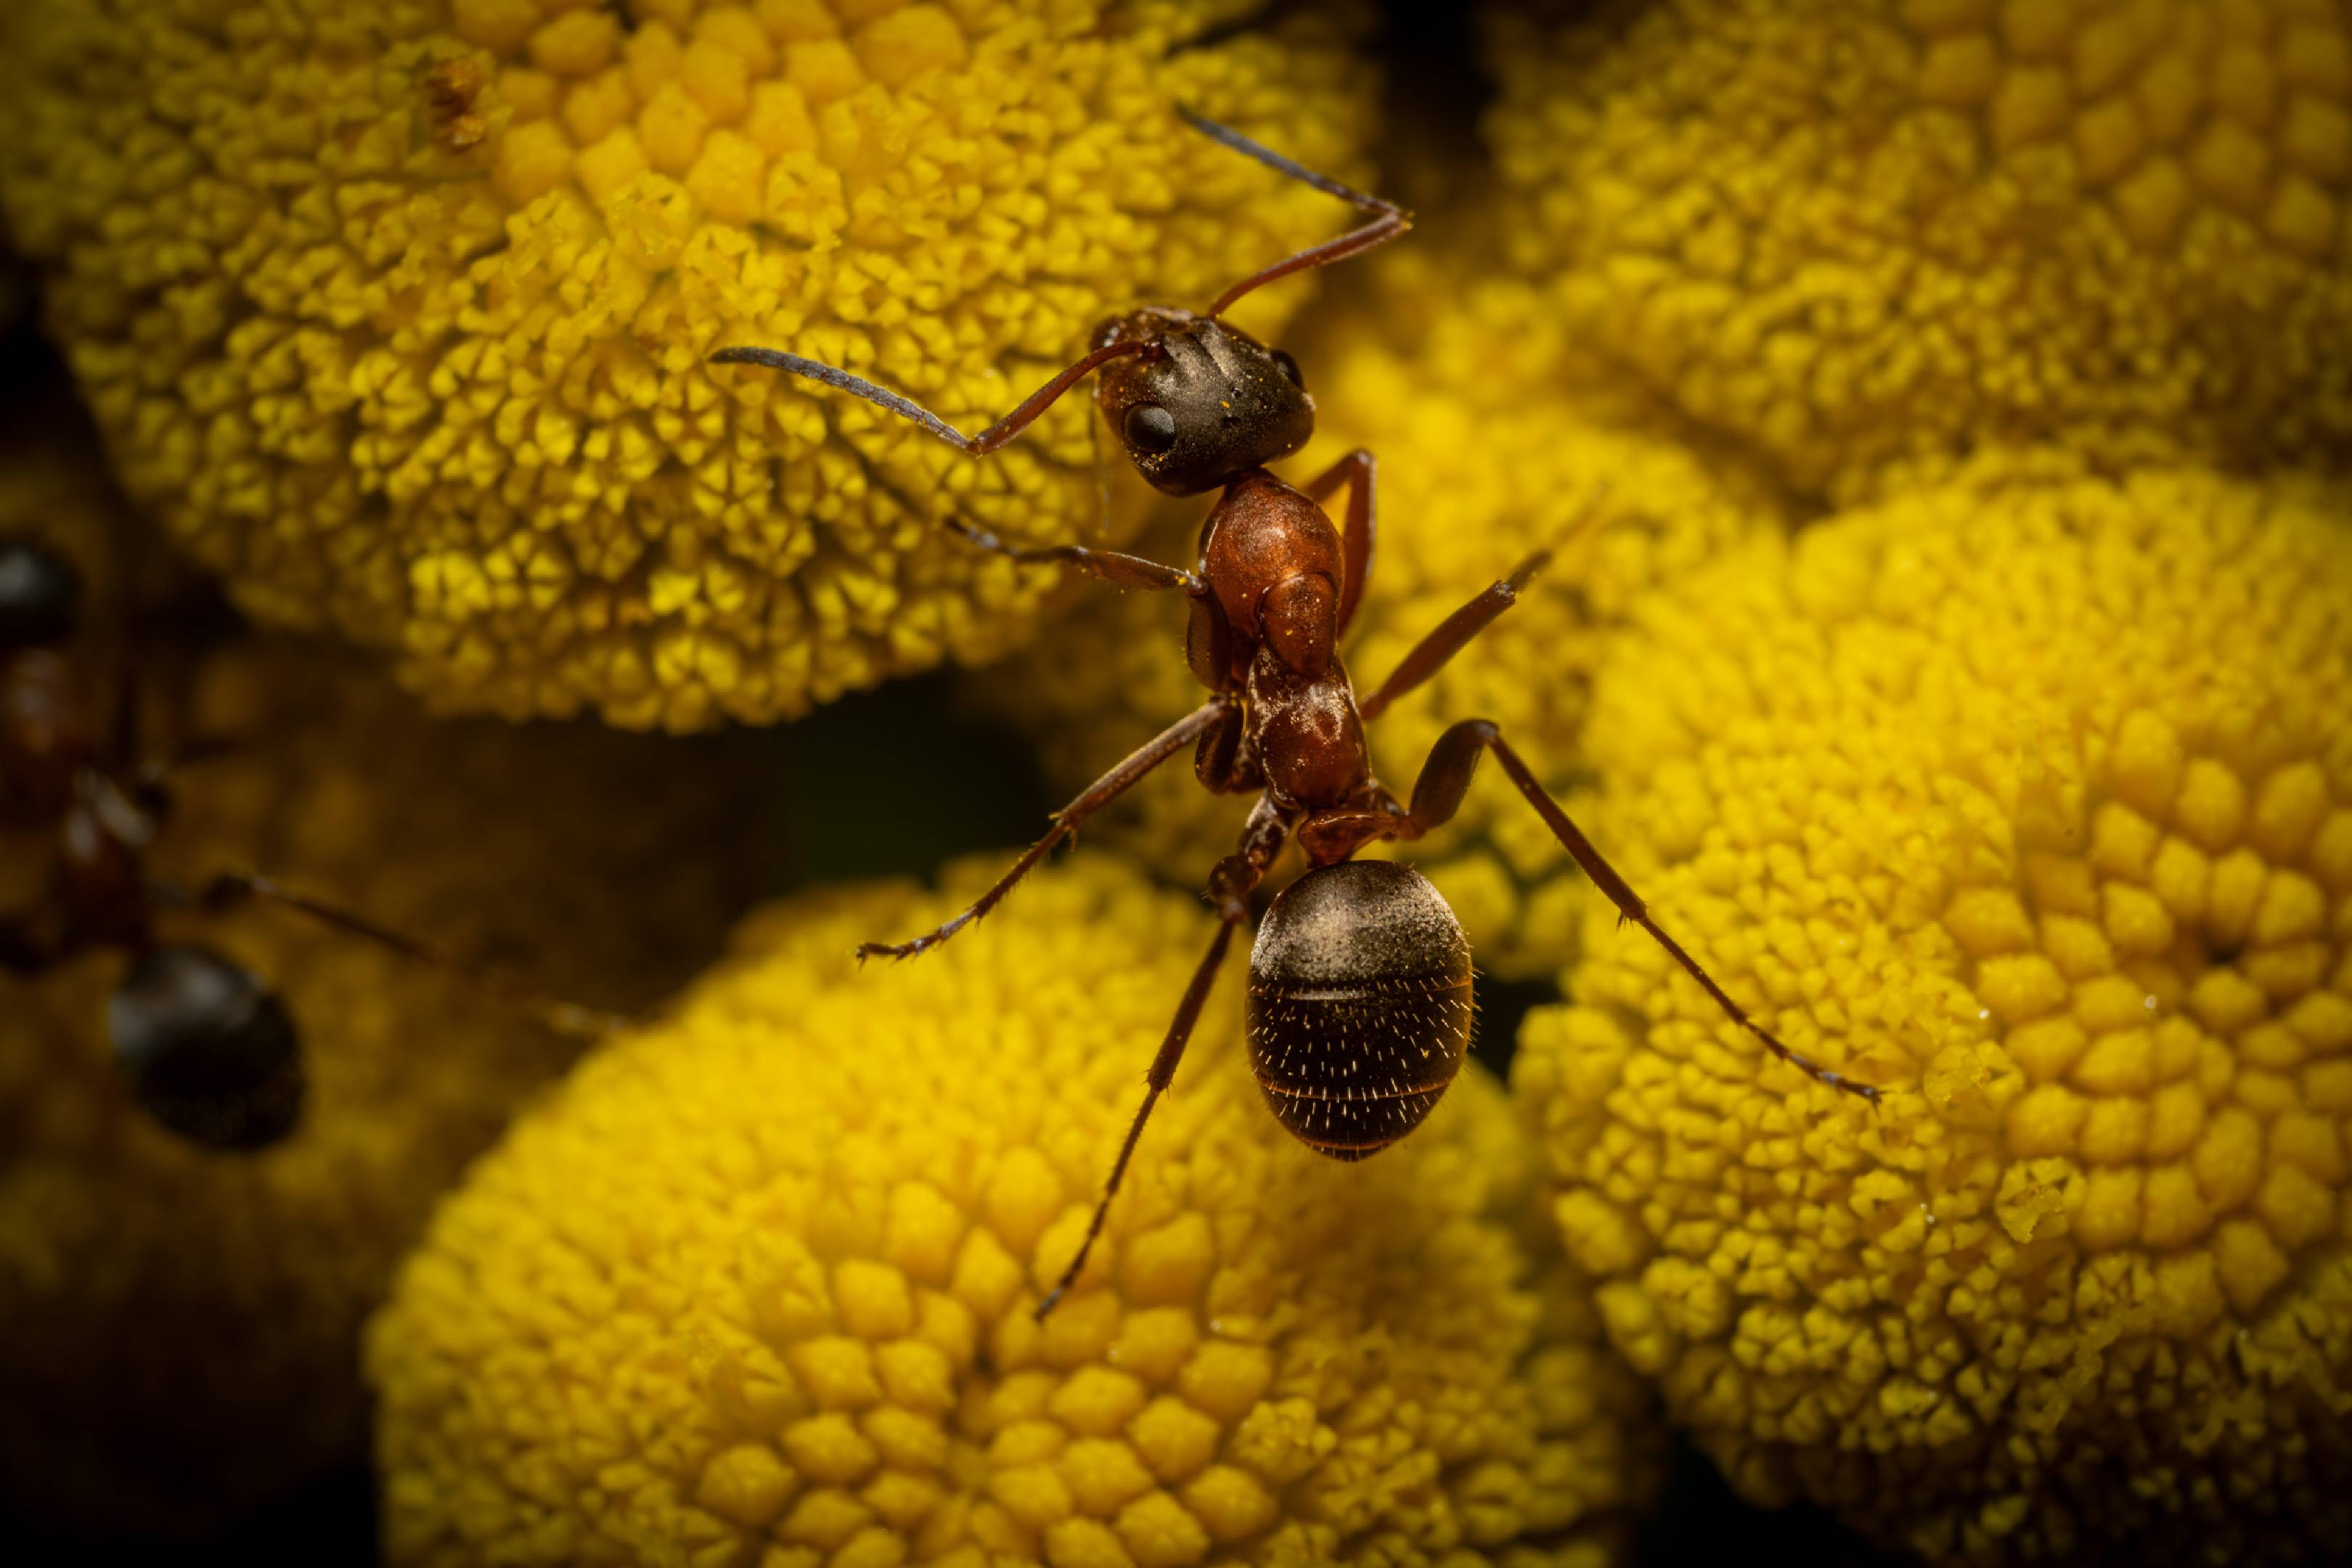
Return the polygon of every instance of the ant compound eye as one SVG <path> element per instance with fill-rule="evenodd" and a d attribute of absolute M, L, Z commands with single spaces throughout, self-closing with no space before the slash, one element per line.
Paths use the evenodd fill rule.
<path fill-rule="evenodd" d="M 1279 370 L 1293 385 L 1300 390 L 1304 390 L 1303 374 L 1295 358 L 1286 351 L 1277 349 L 1273 351 L 1271 356 Z"/>
<path fill-rule="evenodd" d="M 1139 404 L 1130 407 L 1123 418 L 1123 436 L 1126 443 L 1133 451 L 1151 455 L 1166 453 L 1176 442 L 1177 426 L 1174 417 L 1166 408 L 1152 404 Z"/>

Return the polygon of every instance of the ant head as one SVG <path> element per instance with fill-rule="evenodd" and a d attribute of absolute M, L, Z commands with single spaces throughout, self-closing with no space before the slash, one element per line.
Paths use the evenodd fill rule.
<path fill-rule="evenodd" d="M 79 619 L 80 584 L 78 573 L 62 555 L 28 539 L 0 537 L 0 653 L 63 642 L 72 636 Z"/>
<path fill-rule="evenodd" d="M 226 1151 L 255 1151 L 277 1142 L 293 1130 L 304 1099 L 304 1076 L 296 1028 L 281 1003 L 249 973 L 211 950 L 192 946 L 161 946 L 143 952 L 108 1004 L 107 1023 L 118 1062 L 128 1076 L 133 1098 L 162 1125 L 198 1144 Z"/>
<path fill-rule="evenodd" d="M 1134 341 L 1154 347 L 1102 363 L 1096 401 L 1137 468 L 1153 487 L 1170 495 L 1191 495 L 1219 488 L 1244 471 L 1270 463 L 1300 448 L 1313 434 L 1314 407 L 1294 359 L 1214 319 L 1175 309 L 1147 308 L 1107 322 L 1093 334 L 1092 349 Z"/>

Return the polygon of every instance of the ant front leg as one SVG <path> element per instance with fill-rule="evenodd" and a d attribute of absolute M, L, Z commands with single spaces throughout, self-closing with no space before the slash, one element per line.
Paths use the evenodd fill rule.
<path fill-rule="evenodd" d="M 1342 582 L 1335 619 L 1335 638 L 1345 634 L 1368 589 L 1376 542 L 1376 460 L 1369 449 L 1358 448 L 1340 458 L 1302 488 L 1302 492 L 1320 505 L 1342 485 L 1348 489 L 1348 502 L 1342 531 Z"/>
<path fill-rule="evenodd" d="M 1054 826 L 972 905 L 931 931 L 901 943 L 866 942 L 856 952 L 860 960 L 877 955 L 904 959 L 942 943 L 967 925 L 985 916 L 1049 852 L 1082 823 L 1179 752 L 1223 726 L 1232 700 L 1221 694 L 1172 725 L 1123 760 L 1055 816 Z"/>
<path fill-rule="evenodd" d="M 1291 816 L 1262 795 L 1244 830 L 1240 849 L 1219 862 L 1209 878 L 1208 895 L 1218 906 L 1220 928 L 1189 984 L 1168 1032 L 1147 1073 L 1147 1092 L 1132 1121 L 1077 1252 L 1033 1315 L 1042 1321 L 1075 1283 L 1105 1225 L 1108 1210 L 1129 1166 L 1149 1117 L 1159 1098 L 1167 1091 L 1236 931 L 1248 917 L 1251 896 L 1288 836 Z"/>
<path fill-rule="evenodd" d="M 1207 595 L 1207 585 L 1198 573 L 1166 565 L 1138 556 L 1080 545 L 1024 546 L 1013 543 L 950 510 L 942 520 L 948 529 L 969 543 L 1022 564 L 1056 564 L 1068 566 L 1122 588 L 1152 591 L 1181 590 L 1197 600 Z M 871 485 L 895 499 L 911 516 L 921 516 L 925 510 L 908 493 L 861 455 L 858 459 Z"/>
<path fill-rule="evenodd" d="M 1453 819 L 1470 784 L 1481 751 L 1492 751 L 1499 765 L 1591 881 L 1619 909 L 1621 924 L 1629 920 L 1643 928 L 1735 1022 L 1757 1037 L 1776 1055 L 1822 1084 L 1854 1095 L 1875 1106 L 1880 1091 L 1819 1065 L 1793 1050 L 1753 1020 L 1649 913 L 1645 904 L 1541 785 L 1492 721 L 1465 720 L 1448 729 L 1437 741 L 1415 784 L 1409 813 L 1397 823 L 1396 837 L 1416 838 Z"/>
<path fill-rule="evenodd" d="M 1197 597 L 1206 593 L 1206 584 L 1198 573 L 1160 563 L 1142 557 L 1079 545 L 1031 547 L 1010 544 L 995 534 L 950 513 L 944 521 L 950 531 L 977 547 L 1004 556 L 1021 564 L 1064 564 L 1122 588 L 1158 591 L 1181 590 Z"/>

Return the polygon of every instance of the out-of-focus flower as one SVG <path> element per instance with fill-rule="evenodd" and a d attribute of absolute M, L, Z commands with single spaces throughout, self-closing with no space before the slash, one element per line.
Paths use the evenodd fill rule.
<path fill-rule="evenodd" d="M 1612 624 L 1640 588 L 1696 565 L 1738 541 L 1786 527 L 1787 509 L 1738 461 L 1661 437 L 1656 418 L 1624 402 L 1531 287 L 1481 275 L 1477 247 L 1456 240 L 1392 252 L 1365 300 L 1320 320 L 1301 361 L 1318 404 L 1319 438 L 1283 470 L 1298 484 L 1357 446 L 1376 456 L 1381 533 L 1368 595 L 1343 653 L 1360 696 L 1369 694 L 1422 637 L 1539 547 L 1557 557 L 1517 605 L 1419 693 L 1399 703 L 1371 731 L 1374 763 L 1391 789 L 1406 796 L 1438 733 L 1465 717 L 1494 718 L 1554 786 L 1575 778 L 1586 684 Z M 1201 698 L 1181 657 L 1182 607 L 1162 595 L 1114 595 L 1092 582 L 1072 586 L 1056 629 L 1008 667 L 978 676 L 991 703 L 1038 732 L 1051 777 L 1072 794 Z M 1423 868 L 1457 909 L 1485 969 L 1519 974 L 1548 972 L 1567 958 L 1574 935 L 1575 868 L 1542 824 L 1499 776 L 1483 780 L 1446 830 L 1394 854 Z M 1194 882 L 1234 845 L 1248 803 L 1208 795 L 1179 763 L 1121 801 L 1097 830 L 1132 845 L 1163 872 Z M 1205 503 L 1178 503 L 1146 547 L 1189 564 Z"/>
<path fill-rule="evenodd" d="M 300 1033 L 308 1086 L 301 1122 L 285 1142 L 256 1154 L 209 1153 L 164 1131 L 132 1102 L 104 1032 L 105 1003 L 126 969 L 120 954 L 91 952 L 37 979 L 0 975 L 0 1468 L 9 1511 L 79 1529 L 200 1531 L 312 1472 L 353 1458 L 363 1436 L 357 1331 L 437 1194 L 525 1094 L 577 1054 L 461 982 L 283 910 L 258 909 L 221 918 L 167 915 L 163 940 L 214 945 L 280 994 Z M 195 685 L 172 733 L 234 743 L 171 778 L 174 805 L 146 866 L 158 881 L 189 890 L 221 870 L 252 868 L 587 1004 L 637 1007 L 656 998 L 715 951 L 745 889 L 738 748 L 479 721 L 431 725 L 406 698 L 331 650 L 252 643 L 205 656 L 194 669 L 149 626 L 142 686 L 158 701 L 190 672 Z M 84 565 L 96 631 L 121 637 L 97 452 L 58 444 L 0 460 L 0 533 L 31 532 L 73 552 Z M 40 895 L 44 844 L 0 836 L 0 911 Z M 130 563 L 158 552 L 143 536 Z"/>
<path fill-rule="evenodd" d="M 1790 1045 L 1890 1090 L 1877 1113 L 1774 1062 L 1595 898 L 1566 1006 L 1530 1017 L 1514 1078 L 1551 1162 L 1555 1215 L 1572 1258 L 1596 1276 L 1611 1336 L 1752 1500 L 1815 1499 L 1875 1536 L 1943 1560 L 2143 1554 L 2211 1562 L 2340 1557 L 2352 1549 L 2352 1265 L 2345 1146 L 2352 1089 L 2352 498 L 2312 481 L 2236 482 L 2189 469 L 2089 479 L 2073 458 L 1987 458 L 1953 486 L 1745 548 L 1642 606 L 1599 675 L 1586 741 L 1601 784 L 1582 818 L 1637 889 Z"/>
<path fill-rule="evenodd" d="M 0 10 L 0 201 L 25 252 L 47 269 L 47 310 L 131 488 L 257 617 L 398 647 L 410 683 L 443 705 L 520 715 L 593 709 L 618 724 L 677 728 L 788 715 L 890 674 L 1002 651 L 1026 627 L 1038 587 L 868 486 L 869 463 L 917 495 L 941 489 L 1011 535 L 1063 534 L 1093 520 L 1095 488 L 1080 398 L 1012 451 L 977 467 L 874 407 L 704 362 L 720 345 L 782 344 L 879 378 L 971 429 L 1006 411 L 1076 352 L 1097 317 L 1149 298 L 1193 301 L 1340 224 L 1338 205 L 1196 135 L 1171 110 L 1188 102 L 1316 165 L 1350 174 L 1367 78 L 1326 18 L 1181 50 L 1235 8 L 1202 0 L 1118 6 L 664 0 L 17 0 Z M 1278 321 L 1286 289 L 1255 320 Z"/>
<path fill-rule="evenodd" d="M 1694 419 L 1749 443 L 1801 489 L 1852 498 L 1881 493 L 1988 440 L 2063 442 L 2110 462 L 2195 459 L 2231 465 L 2339 453 L 2352 434 L 2352 16 L 2324 0 L 1956 3 L 1925 0 L 1676 0 L 1604 8 L 1601 19 L 1570 28 L 1511 13 L 1498 18 L 1491 58 L 1504 91 L 1488 125 L 1505 179 L 1528 200 L 1531 220 L 1507 236 L 1515 263 L 1555 281 L 1554 306 L 1591 345 Z"/>
<path fill-rule="evenodd" d="M 404 1564 L 684 1561 L 813 1563 L 1608 1562 L 1622 1517 L 1654 1482 L 1654 1437 L 1637 1384 L 1598 1342 L 1599 1325 L 1532 1205 L 1533 1155 L 1495 1085 L 1470 1068 L 1417 1135 L 1370 1163 L 1341 1166 L 1291 1141 L 1265 1110 L 1243 1061 L 1237 984 L 1219 986 L 1078 1286 L 1041 1326 L 1031 1310 L 1076 1247 L 1210 921 L 1099 857 L 1032 878 L 1003 910 L 948 950 L 908 965 L 857 970 L 853 943 L 930 923 L 949 904 L 898 886 L 824 892 L 753 920 L 727 964 L 662 1025 L 602 1050 L 516 1128 L 442 1211 L 368 1333 L 391 1560 Z M 951 876 L 950 893 L 976 893 L 994 863 Z"/>

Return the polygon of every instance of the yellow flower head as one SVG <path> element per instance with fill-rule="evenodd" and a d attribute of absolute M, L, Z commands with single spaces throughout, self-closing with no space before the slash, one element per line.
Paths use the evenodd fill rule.
<path fill-rule="evenodd" d="M 1495 1086 L 1472 1067 L 1413 1138 L 1367 1163 L 1337 1165 L 1285 1135 L 1244 1067 L 1237 984 L 1220 985 L 1077 1287 L 1041 1326 L 1032 1309 L 1074 1252 L 1210 921 L 1099 858 L 1033 877 L 1000 912 L 937 955 L 859 972 L 853 944 L 934 921 L 947 902 L 888 886 L 817 894 L 752 921 L 732 962 L 691 994 L 670 1020 L 593 1057 L 487 1160 L 441 1213 L 368 1335 L 390 1559 L 403 1564 L 642 1561 L 1120 1564 L 1608 1561 L 1622 1510 L 1649 1494 L 1655 1447 L 1637 1384 L 1598 1342 L 1599 1325 L 1532 1209 L 1533 1155 Z M 976 893 L 993 863 L 952 876 L 950 892 Z"/>
<path fill-rule="evenodd" d="M 1538 548 L 1554 549 L 1554 561 L 1516 606 L 1421 691 L 1398 704 L 1370 731 L 1374 763 L 1389 787 L 1405 796 L 1441 731 L 1463 718 L 1494 718 L 1554 787 L 1575 777 L 1586 682 L 1614 621 L 1641 587 L 1698 564 L 1735 542 L 1784 527 L 1785 509 L 1735 460 L 1701 455 L 1646 430 L 1528 286 L 1483 276 L 1475 246 L 1419 234 L 1382 258 L 1369 300 L 1323 318 L 1299 358 L 1320 410 L 1318 440 L 1283 469 L 1297 484 L 1359 446 L 1378 459 L 1379 547 L 1360 619 L 1341 650 L 1360 696 L 1367 696 L 1423 635 Z M 1182 610 L 1161 596 L 1114 596 L 1094 584 L 1072 586 L 1055 631 L 982 684 L 985 699 L 1038 733 L 1051 777 L 1072 794 L 1202 698 L 1181 658 Z M 1458 910 L 1483 970 L 1548 973 L 1571 951 L 1578 873 L 1549 832 L 1499 777 L 1486 777 L 1443 832 L 1397 853 L 1424 869 Z M 1122 800 L 1098 830 L 1134 846 L 1163 872 L 1193 883 L 1234 843 L 1247 803 L 1208 795 L 1179 763 Z M 1187 564 L 1207 503 L 1200 500 L 1171 508 L 1144 547 Z"/>
<path fill-rule="evenodd" d="M 126 971 L 121 954 L 91 952 L 37 979 L 0 975 L 0 1467 L 8 1510 L 79 1528 L 201 1531 L 357 1452 L 362 1434 L 357 1329 L 438 1193 L 488 1141 L 517 1100 L 575 1054 L 460 982 L 282 910 L 165 918 L 162 940 L 211 945 L 279 993 L 300 1034 L 308 1088 L 300 1123 L 284 1142 L 253 1155 L 210 1153 L 164 1131 L 132 1101 L 105 1035 L 105 1004 Z M 173 808 L 146 863 L 154 879 L 188 889 L 226 869 L 257 867 L 400 928 L 599 1005 L 642 1005 L 715 949 L 739 892 L 704 824 L 730 809 L 723 761 L 611 733 L 429 724 L 389 685 L 312 647 L 247 646 L 205 658 L 177 731 L 239 743 L 173 776 Z M 0 535 L 32 531 L 81 558 L 94 620 L 108 613 L 105 507 L 87 448 L 69 460 L 12 456 L 0 463 Z M 0 917 L 43 892 L 47 842 L 0 833 Z M 144 668 L 148 691 L 160 697 L 186 668 L 161 648 Z"/>
<path fill-rule="evenodd" d="M 1790 1044 L 1891 1091 L 1876 1114 L 1766 1058 L 1647 942 L 1610 932 L 1614 910 L 1591 907 L 1568 1006 L 1531 1017 L 1514 1078 L 1552 1163 L 1555 1215 L 1573 1258 L 1596 1276 L 1611 1336 L 1751 1499 L 1812 1498 L 1877 1537 L 1940 1558 L 2053 1557 L 2133 1549 L 2232 1561 L 2352 1550 L 2352 1282 L 2345 1139 L 2352 1109 L 2352 503 L 2342 490 L 2153 468 L 2111 483 L 2059 460 L 1989 463 L 1969 481 L 1739 550 L 1643 607 L 1600 674 L 1587 742 L 1604 786 L 1584 821 L 1654 910 Z"/>
<path fill-rule="evenodd" d="M 1076 353 L 1097 317 L 1150 298 L 1200 305 L 1224 285 L 1342 224 L 1344 208 L 1193 133 L 1171 110 L 1187 102 L 1317 166 L 1348 170 L 1365 80 L 1325 21 L 1182 49 L 1228 9 L 1202 0 L 1117 6 L 649 0 L 15 0 L 0 10 L 0 202 L 24 251 L 47 269 L 47 310 L 133 492 L 265 622 L 325 626 L 401 651 L 409 682 L 444 705 L 524 715 L 594 709 L 616 723 L 677 728 L 788 715 L 890 674 L 1001 651 L 1024 629 L 1039 588 L 869 486 L 869 463 L 917 495 L 945 487 L 990 526 L 1026 539 L 1092 524 L 1096 493 L 1082 398 L 982 468 L 869 405 L 705 362 L 721 345 L 783 345 L 881 379 L 971 429 L 1006 411 Z"/>
<path fill-rule="evenodd" d="M 1507 181 L 1529 201 L 1535 220 L 1510 235 L 1516 262 L 1556 282 L 1555 301 L 1577 330 L 1685 414 L 1748 443 L 1801 489 L 1848 496 L 1892 492 L 1890 468 L 1940 462 L 1987 439 L 2061 441 L 2110 460 L 2192 458 L 2230 464 L 2324 454 L 2352 437 L 2352 18 L 2330 0 L 1685 0 L 1611 9 L 1609 20 L 1569 28 L 1507 16 L 1491 54 L 1505 92 L 1489 126 Z"/>

